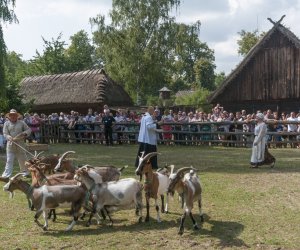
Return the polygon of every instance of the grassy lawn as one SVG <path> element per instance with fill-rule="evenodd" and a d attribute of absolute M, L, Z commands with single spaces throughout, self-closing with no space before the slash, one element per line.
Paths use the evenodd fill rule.
<path fill-rule="evenodd" d="M 186 219 L 185 233 L 181 236 L 177 235 L 180 217 L 182 213 L 177 197 L 172 198 L 169 206 L 170 214 L 162 214 L 162 222 L 157 224 L 155 209 L 152 202 L 150 213 L 151 217 L 150 222 L 138 224 L 133 210 L 120 211 L 113 214 L 114 226 L 110 228 L 105 221 L 99 226 L 95 222 L 88 229 L 85 224 L 82 220 L 75 226 L 72 232 L 63 232 L 71 219 L 63 210 L 59 210 L 57 222 L 49 221 L 49 230 L 45 232 L 34 223 L 33 219 L 34 213 L 28 209 L 27 201 L 23 193 L 17 191 L 14 199 L 10 199 L 8 194 L 2 191 L 3 183 L 0 183 L 0 237 L 1 241 L 0 249 L 159 249 L 249 249 L 300 249 L 300 166 L 299 149 L 272 149 L 271 152 L 277 159 L 275 168 L 263 167 L 256 169 L 249 169 L 250 149 L 214 147 L 187 147 L 181 146 L 171 147 L 159 145 L 159 165 L 172 164 L 177 168 L 191 165 L 198 169 L 204 190 L 203 197 L 203 210 L 205 214 L 205 221 L 199 231 L 193 231 L 190 219 Z M 61 153 L 71 149 L 77 152 L 73 159 L 76 164 L 89 164 L 93 165 L 112 164 L 119 167 L 129 165 L 122 177 L 134 176 L 134 163 L 138 145 L 122 145 L 109 148 L 101 145 L 85 145 L 61 144 L 59 145 L 50 145 L 50 150 L 45 154 L 56 153 Z M 0 170 L 2 174 L 5 162 L 5 154 L 0 152 Z M 199 225 L 200 218 L 196 214 L 196 219 Z M 197 206 L 195 206 L 194 214 L 198 213 Z M 17 165 L 14 170 L 19 170 Z M 44 222 L 41 216 L 40 221 Z"/>

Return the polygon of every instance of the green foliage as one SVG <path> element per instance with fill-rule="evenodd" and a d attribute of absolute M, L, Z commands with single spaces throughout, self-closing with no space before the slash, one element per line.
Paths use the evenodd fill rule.
<path fill-rule="evenodd" d="M 0 0 L 0 86 L 1 90 L 0 97 L 0 106 L 4 106 L 7 102 L 6 90 L 6 86 L 5 71 L 4 66 L 6 54 L 6 45 L 4 39 L 2 25 L 2 23 L 6 24 L 7 23 L 14 23 L 12 22 L 18 23 L 18 20 L 15 14 L 14 10 L 16 1 L 14 0 Z"/>
<path fill-rule="evenodd" d="M 198 36 L 200 29 L 201 23 L 199 21 L 193 24 L 189 25 L 180 23 L 180 24 L 175 23 L 172 27 L 176 36 L 173 37 L 174 41 L 175 50 L 173 52 L 171 49 L 171 57 L 173 80 L 174 78 L 176 82 L 179 79 L 190 85 L 196 81 L 195 66 L 198 61 L 202 61 L 204 60 L 211 63 L 213 66 L 214 56 L 214 52 L 207 45 L 207 44 L 200 41 Z"/>
<path fill-rule="evenodd" d="M 110 14 L 111 24 L 106 25 L 104 16 L 99 16 L 91 19 L 91 23 L 98 28 L 94 33 L 94 41 L 97 46 L 97 55 L 104 63 L 106 69 L 110 76 L 118 82 L 123 83 L 126 89 L 132 97 L 145 92 L 155 95 L 158 89 L 166 84 L 165 74 L 168 52 L 169 48 L 168 44 L 169 28 L 171 23 L 173 23 L 173 19 L 169 17 L 169 13 L 172 8 L 179 5 L 180 1 L 176 0 L 164 0 L 160 1 L 152 0 L 145 0 L 121 1 L 115 0 L 113 3 L 113 8 Z"/>
<path fill-rule="evenodd" d="M 189 94 L 177 97 L 175 100 L 175 105 L 196 106 L 194 107 L 201 108 L 202 110 L 206 110 L 209 105 L 207 101 L 207 99 L 211 92 L 208 90 L 204 88 L 200 88 Z"/>
<path fill-rule="evenodd" d="M 222 71 L 222 72 L 215 74 L 215 88 L 218 88 L 221 84 L 226 78 L 225 72 Z"/>
<path fill-rule="evenodd" d="M 19 84 L 22 79 L 26 76 L 26 63 L 22 60 L 21 55 L 18 54 L 14 52 L 8 52 L 6 56 L 5 65 L 4 63 L 5 75 L 5 80 L 6 84 L 5 91 L 5 99 L 0 101 L 0 109 L 3 110 L 7 110 L 11 108 L 12 107 L 18 108 L 19 111 L 23 110 L 24 107 L 21 100 L 22 99 L 20 95 L 19 94 Z"/>
<path fill-rule="evenodd" d="M 56 74 L 66 73 L 68 68 L 67 64 L 67 60 L 65 56 L 65 50 L 64 46 L 66 45 L 65 41 L 61 40 L 62 36 L 62 32 L 56 39 L 52 38 L 51 42 L 46 40 L 42 37 L 44 44 L 44 49 L 42 54 L 36 50 L 36 55 L 29 65 L 29 71 L 31 75 L 37 75 Z"/>
<path fill-rule="evenodd" d="M 18 23 L 18 20 L 16 15 L 15 14 L 14 9 L 16 4 L 16 0 L 0 0 L 0 24 L 1 22 L 6 23 Z"/>
<path fill-rule="evenodd" d="M 124 84 L 125 88 L 134 99 L 142 93 L 147 93 L 154 96 L 157 94 L 157 90 L 163 86 L 167 86 L 175 91 L 188 88 L 195 79 L 194 65 L 197 60 L 204 58 L 212 62 L 214 59 L 213 51 L 209 49 L 205 43 L 200 42 L 198 35 L 201 23 L 197 22 L 191 25 L 179 24 L 175 23 L 175 18 L 168 16 L 171 9 L 179 6 L 180 1 L 162 0 L 164 1 L 148 0 L 121 1 L 113 1 L 113 8 L 110 14 L 111 23 L 108 26 L 105 21 L 105 17 L 100 15 L 90 20 L 92 25 L 96 26 L 96 30 L 93 35 L 96 46 L 96 55 L 99 59 L 104 64 L 107 71 L 113 79 Z"/>
<path fill-rule="evenodd" d="M 79 71 L 91 69 L 93 66 L 93 61 L 92 57 L 94 52 L 94 48 L 90 43 L 90 41 L 86 32 L 82 30 L 70 37 L 71 42 L 70 46 L 66 49 L 65 54 L 66 57 L 68 62 L 69 71 Z"/>
<path fill-rule="evenodd" d="M 237 33 L 240 35 L 240 39 L 237 40 L 237 43 L 239 47 L 238 50 L 238 54 L 244 56 L 248 55 L 247 54 L 256 43 L 263 37 L 265 33 L 263 32 L 259 34 L 258 30 L 256 30 L 252 32 L 248 32 L 244 30 L 241 30 L 241 31 Z"/>
<path fill-rule="evenodd" d="M 202 59 L 197 60 L 194 66 L 194 68 L 196 79 L 196 83 L 197 85 L 207 89 L 210 90 L 214 90 L 215 88 L 215 77 L 214 73 L 215 65 L 209 60 L 205 58 L 200 58 Z"/>

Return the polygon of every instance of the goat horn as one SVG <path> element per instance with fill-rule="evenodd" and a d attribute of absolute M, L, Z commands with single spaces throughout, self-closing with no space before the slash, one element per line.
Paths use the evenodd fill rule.
<path fill-rule="evenodd" d="M 170 165 L 169 168 L 170 166 L 171 172 L 170 174 L 173 174 L 174 170 L 175 165 L 174 167 L 174 165 Z"/>
<path fill-rule="evenodd" d="M 198 170 L 192 167 L 182 167 L 184 168 L 180 168 L 177 172 L 177 175 L 191 170 L 196 170 L 194 171 Z"/>
<path fill-rule="evenodd" d="M 145 162 L 146 162 L 153 157 L 160 154 L 161 153 L 156 152 L 153 152 L 149 153 L 142 159 L 144 163 Z"/>
<path fill-rule="evenodd" d="M 75 154 L 75 151 L 68 151 L 66 152 L 61 156 L 59 160 L 63 160 L 68 154 L 73 154 L 71 153 Z"/>
<path fill-rule="evenodd" d="M 10 179 L 13 180 L 11 181 L 18 179 L 22 176 L 23 178 L 24 174 L 25 173 L 18 173 Z"/>
<path fill-rule="evenodd" d="M 44 151 L 43 151 L 39 152 L 36 156 L 37 159 L 43 152 L 44 154 Z M 36 151 L 35 150 L 35 152 L 36 152 Z"/>

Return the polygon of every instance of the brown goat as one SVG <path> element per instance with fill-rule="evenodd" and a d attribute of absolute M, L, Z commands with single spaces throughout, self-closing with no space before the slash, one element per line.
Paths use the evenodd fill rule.
<path fill-rule="evenodd" d="M 166 202 L 166 210 L 164 207 L 164 193 L 167 193 L 167 189 L 169 184 L 169 177 L 166 175 L 159 172 L 153 172 L 152 167 L 150 160 L 153 156 L 157 155 L 158 153 L 154 152 L 147 154 L 144 158 L 144 152 L 140 158 L 139 165 L 136 170 L 136 174 L 142 176 L 145 178 L 144 182 L 144 186 L 146 201 L 147 214 L 145 220 L 147 223 L 149 220 L 150 197 L 155 200 L 155 205 L 157 213 L 157 221 L 160 222 L 160 218 L 159 207 L 157 200 L 159 195 L 161 198 L 161 212 L 168 212 L 168 195 Z"/>

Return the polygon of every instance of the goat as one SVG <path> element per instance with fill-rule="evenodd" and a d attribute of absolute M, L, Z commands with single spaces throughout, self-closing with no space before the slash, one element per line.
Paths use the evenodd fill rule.
<path fill-rule="evenodd" d="M 167 193 L 167 189 L 169 184 L 169 177 L 166 175 L 159 172 L 153 172 L 152 167 L 150 160 L 152 157 L 158 154 L 157 152 L 153 152 L 148 154 L 144 157 L 144 151 L 139 158 L 139 164 L 136 170 L 136 174 L 141 176 L 143 175 L 145 176 L 144 185 L 146 199 L 146 203 L 147 213 L 145 220 L 147 223 L 149 220 L 149 210 L 150 206 L 149 202 L 150 198 L 154 198 L 155 202 L 155 205 L 157 213 L 157 222 L 161 222 L 158 203 L 157 200 L 158 196 L 160 196 L 162 205 L 161 206 L 161 213 L 165 212 L 168 213 L 168 194 L 166 197 L 166 206 L 164 209 L 164 193 Z"/>
<path fill-rule="evenodd" d="M 105 209 L 112 225 L 113 223 L 109 212 L 110 212 L 122 209 L 127 209 L 134 205 L 136 209 L 136 215 L 139 215 L 139 222 L 143 221 L 142 220 L 142 186 L 139 181 L 138 181 L 133 178 L 129 178 L 118 180 L 119 181 L 103 182 L 102 177 L 87 165 L 85 165 L 77 170 L 74 179 L 84 184 L 85 185 L 92 200 L 93 205 L 91 214 L 89 220 L 90 221 L 94 214 L 102 209 Z"/>
<path fill-rule="evenodd" d="M 113 166 L 100 166 L 96 167 L 93 167 L 96 172 L 102 176 L 103 183 L 104 182 L 111 181 L 115 181 L 119 180 L 120 177 L 122 172 L 128 166 L 125 166 L 121 168 L 117 168 Z M 71 153 L 76 153 L 73 151 L 66 151 L 60 158 L 55 168 L 54 169 L 55 172 L 61 172 L 65 170 L 74 174 L 75 174 L 75 170 L 78 169 L 72 165 L 71 161 L 65 159 L 66 156 Z"/>
<path fill-rule="evenodd" d="M 170 176 L 170 183 L 168 189 L 168 193 L 174 194 L 175 190 L 183 197 L 184 201 L 184 211 L 181 220 L 178 234 L 183 234 L 184 230 L 184 223 L 186 214 L 189 214 L 191 219 L 193 223 L 193 229 L 198 230 L 199 228 L 192 214 L 193 204 L 196 201 L 198 201 L 198 204 L 201 221 L 202 223 L 204 220 L 202 209 L 202 189 L 201 185 L 200 180 L 194 171 L 198 171 L 192 167 L 185 167 L 181 168 L 175 173 L 172 172 Z M 190 171 L 187 173 L 185 172 Z"/>
<path fill-rule="evenodd" d="M 9 182 L 4 185 L 3 190 L 10 193 L 12 198 L 14 190 L 21 190 L 26 195 L 28 199 L 32 200 L 34 206 L 36 210 L 36 213 L 34 217 L 34 221 L 44 230 L 48 230 L 48 223 L 47 214 L 49 209 L 57 208 L 61 204 L 66 203 L 71 203 L 71 208 L 73 219 L 69 225 L 66 229 L 66 231 L 71 231 L 78 219 L 79 213 L 82 205 L 85 199 L 86 193 L 85 189 L 83 187 L 76 185 L 71 185 L 43 186 L 36 188 L 21 179 L 24 174 L 22 173 L 17 173 L 14 177 L 10 178 Z M 42 213 L 46 224 L 42 225 L 38 220 L 38 219 Z"/>
<path fill-rule="evenodd" d="M 74 179 L 70 180 L 71 179 L 66 179 L 58 178 L 54 176 L 50 176 L 46 177 L 44 174 L 43 170 L 44 164 L 33 164 L 28 167 L 28 169 L 31 173 L 32 177 L 32 183 L 31 185 L 36 188 L 37 188 L 44 185 L 50 186 L 57 185 L 76 185 L 77 183 Z M 48 216 L 48 219 L 50 219 L 52 214 L 53 214 L 53 222 L 56 221 L 56 214 L 55 209 L 51 209 Z M 30 209 L 33 210 L 33 204 Z"/>

